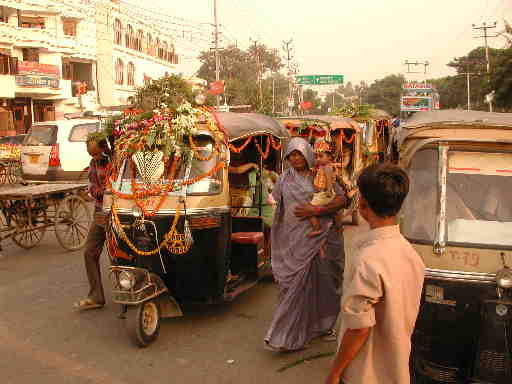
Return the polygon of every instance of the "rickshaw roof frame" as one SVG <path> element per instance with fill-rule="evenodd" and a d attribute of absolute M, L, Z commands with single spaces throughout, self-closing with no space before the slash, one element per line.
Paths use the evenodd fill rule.
<path fill-rule="evenodd" d="M 327 126 L 331 132 L 335 131 L 339 129 L 348 129 L 353 130 L 357 132 L 361 132 L 361 128 L 355 120 L 351 118 L 338 117 L 332 116 L 322 116 L 309 115 L 302 117 L 283 117 L 278 120 L 287 120 L 291 121 L 304 122 L 304 121 Z"/>
<path fill-rule="evenodd" d="M 276 120 L 266 115 L 255 113 L 244 113 L 220 112 L 216 114 L 220 123 L 224 128 L 228 136 L 228 141 L 230 142 L 251 136 L 268 135 L 284 140 L 292 138 L 287 130 Z"/>
<path fill-rule="evenodd" d="M 407 168 L 415 154 L 427 146 L 432 144 L 453 143 L 470 143 L 493 144 L 511 144 L 511 152 L 512 150 L 512 140 L 508 140 L 504 139 L 491 141 L 487 139 L 462 138 L 441 138 L 437 137 L 427 139 L 419 140 L 411 147 L 401 156 L 400 161 L 401 165 Z"/>

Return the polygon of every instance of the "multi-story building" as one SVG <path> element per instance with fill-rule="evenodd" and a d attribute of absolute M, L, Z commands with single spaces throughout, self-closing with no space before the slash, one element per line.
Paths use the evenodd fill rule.
<path fill-rule="evenodd" d="M 146 80 L 161 78 L 167 74 L 178 73 L 178 66 L 180 58 L 176 50 L 173 37 L 154 20 L 148 19 L 142 14 L 137 12 L 135 8 L 115 0 L 107 1 L 97 2 L 96 13 L 97 53 L 98 66 L 102 69 L 98 74 L 99 96 L 102 106 L 113 106 L 127 103 L 130 96 L 134 95 L 135 87 L 143 85 Z"/>
<path fill-rule="evenodd" d="M 89 37 L 86 32 L 89 28 L 86 16 L 68 7 L 43 6 L 40 0 L 37 4 L 34 0 L 1 0 L 0 5 L 0 102 L 2 106 L 12 111 L 14 116 L 15 128 L 18 132 L 23 132 L 28 128 L 33 120 L 40 121 L 55 119 L 57 113 L 56 106 L 62 104 L 64 100 L 72 99 L 74 92 L 73 82 L 86 82 L 93 89 L 95 82 L 94 74 L 95 50 L 95 39 Z"/>
<path fill-rule="evenodd" d="M 85 109 L 99 109 L 126 104 L 135 93 L 136 87 L 143 85 L 145 81 L 162 77 L 166 74 L 177 73 L 177 66 L 180 60 L 172 36 L 150 21 L 138 16 L 132 7 L 116 0 L 0 0 L 0 106 L 10 110 L 14 116 L 15 129 L 18 133 L 26 131 L 33 121 L 60 120 L 66 112 L 75 112 Z M 86 94 L 79 94 L 85 83 Z"/>

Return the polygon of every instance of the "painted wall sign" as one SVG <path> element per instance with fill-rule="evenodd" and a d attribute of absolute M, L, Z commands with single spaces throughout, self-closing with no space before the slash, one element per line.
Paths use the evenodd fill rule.
<path fill-rule="evenodd" d="M 18 75 L 33 75 L 31 74 L 39 75 L 50 75 L 60 77 L 60 70 L 58 66 L 49 64 L 45 64 L 36 62 L 22 61 L 18 61 Z"/>
<path fill-rule="evenodd" d="M 48 76 L 26 75 L 16 75 L 15 80 L 16 78 L 16 84 L 18 87 L 37 88 L 46 88 L 59 89 L 59 78 L 54 76 Z"/>

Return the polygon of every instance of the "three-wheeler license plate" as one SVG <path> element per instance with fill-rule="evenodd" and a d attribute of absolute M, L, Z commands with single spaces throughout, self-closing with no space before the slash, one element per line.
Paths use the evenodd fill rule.
<path fill-rule="evenodd" d="M 31 155 L 33 154 L 27 156 L 29 156 L 29 163 L 33 164 L 37 164 L 39 159 L 39 155 Z"/>

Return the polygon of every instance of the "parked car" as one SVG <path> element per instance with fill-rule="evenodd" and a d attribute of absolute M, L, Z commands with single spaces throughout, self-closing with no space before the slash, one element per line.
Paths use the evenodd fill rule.
<path fill-rule="evenodd" d="M 70 119 L 56 121 L 36 123 L 32 125 L 21 147 L 21 159 L 22 177 L 24 181 L 84 181 L 87 177 L 87 173 L 83 171 L 88 167 L 90 159 L 85 144 L 88 133 L 100 130 L 100 121 L 95 119 Z"/>

